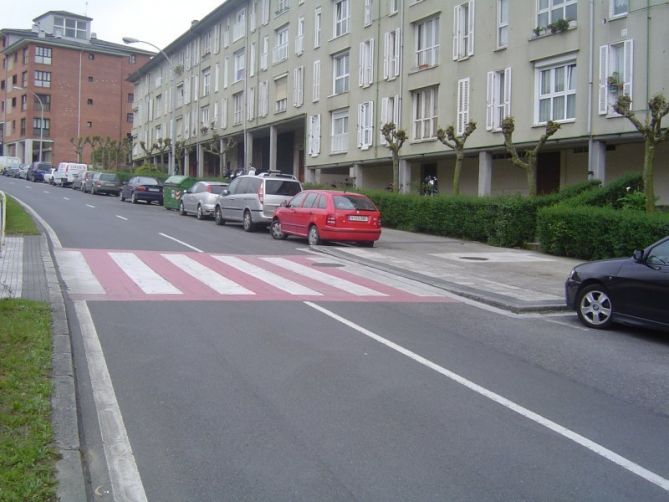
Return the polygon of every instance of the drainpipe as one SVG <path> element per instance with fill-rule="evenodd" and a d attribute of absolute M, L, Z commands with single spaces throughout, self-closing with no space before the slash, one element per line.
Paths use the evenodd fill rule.
<path fill-rule="evenodd" d="M 79 138 L 81 135 L 81 105 L 82 83 L 82 62 L 83 50 L 80 50 L 79 61 L 79 73 L 78 92 L 77 115 L 77 137 Z"/>
<path fill-rule="evenodd" d="M 593 89 L 594 83 L 594 35 L 595 19 L 594 0 L 590 0 L 589 3 L 589 52 L 588 56 L 589 60 L 588 65 L 588 95 L 587 118 L 588 150 L 588 169 L 587 176 L 589 180 L 593 179 L 594 170 L 593 169 L 593 103 L 594 93 Z"/>
<path fill-rule="evenodd" d="M 650 111 L 648 105 L 650 98 L 650 23 L 651 19 L 650 10 L 650 0 L 646 0 L 646 66 L 646 97 L 645 101 L 646 107 L 646 117 L 648 120 Z"/>

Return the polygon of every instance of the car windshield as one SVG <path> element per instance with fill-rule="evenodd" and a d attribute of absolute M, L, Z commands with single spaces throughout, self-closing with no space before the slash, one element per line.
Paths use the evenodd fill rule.
<path fill-rule="evenodd" d="M 99 179 L 105 181 L 115 181 L 117 180 L 117 176 L 114 174 L 110 174 L 104 173 L 99 176 Z"/>
<path fill-rule="evenodd" d="M 224 185 L 210 185 L 210 192 L 214 194 L 219 194 L 228 186 Z"/>
<path fill-rule="evenodd" d="M 336 195 L 334 198 L 335 209 L 350 210 L 374 211 L 377 209 L 372 202 L 366 197 L 350 195 Z"/>
<path fill-rule="evenodd" d="M 136 179 L 136 184 L 147 185 L 159 185 L 158 181 L 154 178 L 148 177 L 140 177 Z"/>
<path fill-rule="evenodd" d="M 300 192 L 301 190 L 300 184 L 298 182 L 290 180 L 266 180 L 266 194 L 270 195 L 293 196 Z"/>

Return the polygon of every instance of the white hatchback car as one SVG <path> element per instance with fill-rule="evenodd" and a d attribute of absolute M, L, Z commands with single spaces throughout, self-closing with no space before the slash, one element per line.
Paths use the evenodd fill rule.
<path fill-rule="evenodd" d="M 228 187 L 228 183 L 216 181 L 201 181 L 194 184 L 192 187 L 185 191 L 180 200 L 179 211 L 180 215 L 194 214 L 200 220 L 213 215 L 218 195 L 226 188 Z"/>

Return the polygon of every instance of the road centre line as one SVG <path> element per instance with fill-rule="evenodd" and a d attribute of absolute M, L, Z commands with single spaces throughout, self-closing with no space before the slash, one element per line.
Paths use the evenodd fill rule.
<path fill-rule="evenodd" d="M 67 197 L 63 197 L 64 200 L 69 200 L 67 201 L 71 200 Z"/>
<path fill-rule="evenodd" d="M 110 478 L 114 500 L 129 500 L 141 502 L 148 501 L 145 492 L 115 393 L 98 335 L 88 307 L 85 301 L 75 301 L 74 306 L 81 330 L 91 383 L 108 471 Z"/>
<path fill-rule="evenodd" d="M 86 206 L 91 208 L 95 208 L 96 206 L 90 204 L 86 204 Z"/>
<path fill-rule="evenodd" d="M 197 252 L 201 253 L 205 252 L 204 251 L 191 245 L 184 242 L 176 238 L 163 233 L 159 233 L 159 235 L 171 240 L 172 240 Z"/>
<path fill-rule="evenodd" d="M 669 480 L 612 451 L 601 445 L 526 408 L 459 375 L 391 341 L 386 339 L 359 325 L 325 308 L 305 300 L 304 304 L 345 325 L 354 330 L 423 365 L 478 394 L 534 422 L 570 440 L 655 485 L 669 492 Z"/>
<path fill-rule="evenodd" d="M 114 215 L 118 218 L 124 221 L 128 221 L 128 218 L 118 215 Z"/>

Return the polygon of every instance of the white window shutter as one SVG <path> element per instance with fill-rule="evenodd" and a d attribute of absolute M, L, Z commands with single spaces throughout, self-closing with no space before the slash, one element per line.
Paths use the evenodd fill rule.
<path fill-rule="evenodd" d="M 220 69 L 219 63 L 215 63 L 214 78 L 214 92 L 218 92 L 219 90 Z"/>
<path fill-rule="evenodd" d="M 369 100 L 369 107 L 368 109 L 369 113 L 367 123 L 367 136 L 366 143 L 368 147 L 372 146 L 373 142 L 373 138 L 374 116 L 374 102 Z"/>
<path fill-rule="evenodd" d="M 511 115 L 511 67 L 507 67 L 504 71 L 504 90 L 503 88 L 504 96 L 504 117 L 510 117 Z"/>
<path fill-rule="evenodd" d="M 392 76 L 396 77 L 400 75 L 401 59 L 402 54 L 401 49 L 401 29 L 397 28 L 395 31 L 395 35 L 394 44 L 395 44 L 394 51 L 394 60 L 393 58 L 394 66 Z"/>
<path fill-rule="evenodd" d="M 468 33 L 468 38 L 469 39 L 467 56 L 472 56 L 474 53 L 474 41 L 475 9 L 475 0 L 470 0 L 469 4 L 468 17 L 467 23 L 468 23 L 467 29 Z"/>
<path fill-rule="evenodd" d="M 599 69 L 599 105 L 598 110 L 600 115 L 608 113 L 608 69 L 609 49 L 609 45 L 600 46 Z"/>
<path fill-rule="evenodd" d="M 358 108 L 357 134 L 357 144 L 358 148 L 362 148 L 363 144 L 364 112 L 364 105 L 359 103 Z"/>
<path fill-rule="evenodd" d="M 385 96 L 382 100 L 382 104 L 380 120 L 380 126 L 379 130 L 380 138 L 380 143 L 386 146 L 387 142 L 381 131 L 384 125 L 391 121 L 388 119 L 389 115 L 389 98 Z"/>
<path fill-rule="evenodd" d="M 392 122 L 396 125 L 397 129 L 400 129 L 401 121 L 400 113 L 401 109 L 401 98 L 399 95 L 395 95 L 393 102 L 392 118 Z"/>
<path fill-rule="evenodd" d="M 453 36 L 453 40 L 452 59 L 456 61 L 459 57 L 459 51 L 460 29 L 460 24 L 461 6 L 457 4 L 454 8 L 454 17 Z"/>
<path fill-rule="evenodd" d="M 632 98 L 633 72 L 633 40 L 629 39 L 624 42 L 624 51 L 623 74 L 623 94 Z"/>
<path fill-rule="evenodd" d="M 383 79 L 388 80 L 390 73 L 390 55 L 391 53 L 389 43 L 390 45 L 390 32 L 386 32 L 384 35 L 384 58 Z"/>
<path fill-rule="evenodd" d="M 313 140 L 312 138 L 313 144 L 312 156 L 317 156 L 320 152 L 320 128 L 321 118 L 320 114 L 314 115 Z"/>
<path fill-rule="evenodd" d="M 458 91 L 457 102 L 458 104 L 456 133 L 459 135 L 463 134 L 466 126 L 469 120 L 469 85 L 470 81 L 469 78 L 458 80 Z"/>
<path fill-rule="evenodd" d="M 375 46 L 374 38 L 370 39 L 368 58 L 367 64 L 368 66 L 368 72 L 367 85 L 371 85 L 374 80 L 374 58 Z"/>
<path fill-rule="evenodd" d="M 223 87 L 226 88 L 228 87 L 229 65 L 229 57 L 226 57 L 224 61 L 223 76 Z"/>
<path fill-rule="evenodd" d="M 366 57 L 365 43 L 361 42 L 359 45 L 359 55 L 358 68 L 359 86 L 363 87 L 364 83 L 364 71 L 366 63 L 365 61 Z"/>
<path fill-rule="evenodd" d="M 312 80 L 313 86 L 312 90 L 313 96 L 312 100 L 315 102 L 320 100 L 320 60 L 316 60 L 313 64 L 313 76 Z"/>
<path fill-rule="evenodd" d="M 495 89 L 495 72 L 490 70 L 487 74 L 487 81 L 486 104 L 486 130 L 492 130 L 494 122 L 494 111 L 495 105 L 494 101 Z"/>

